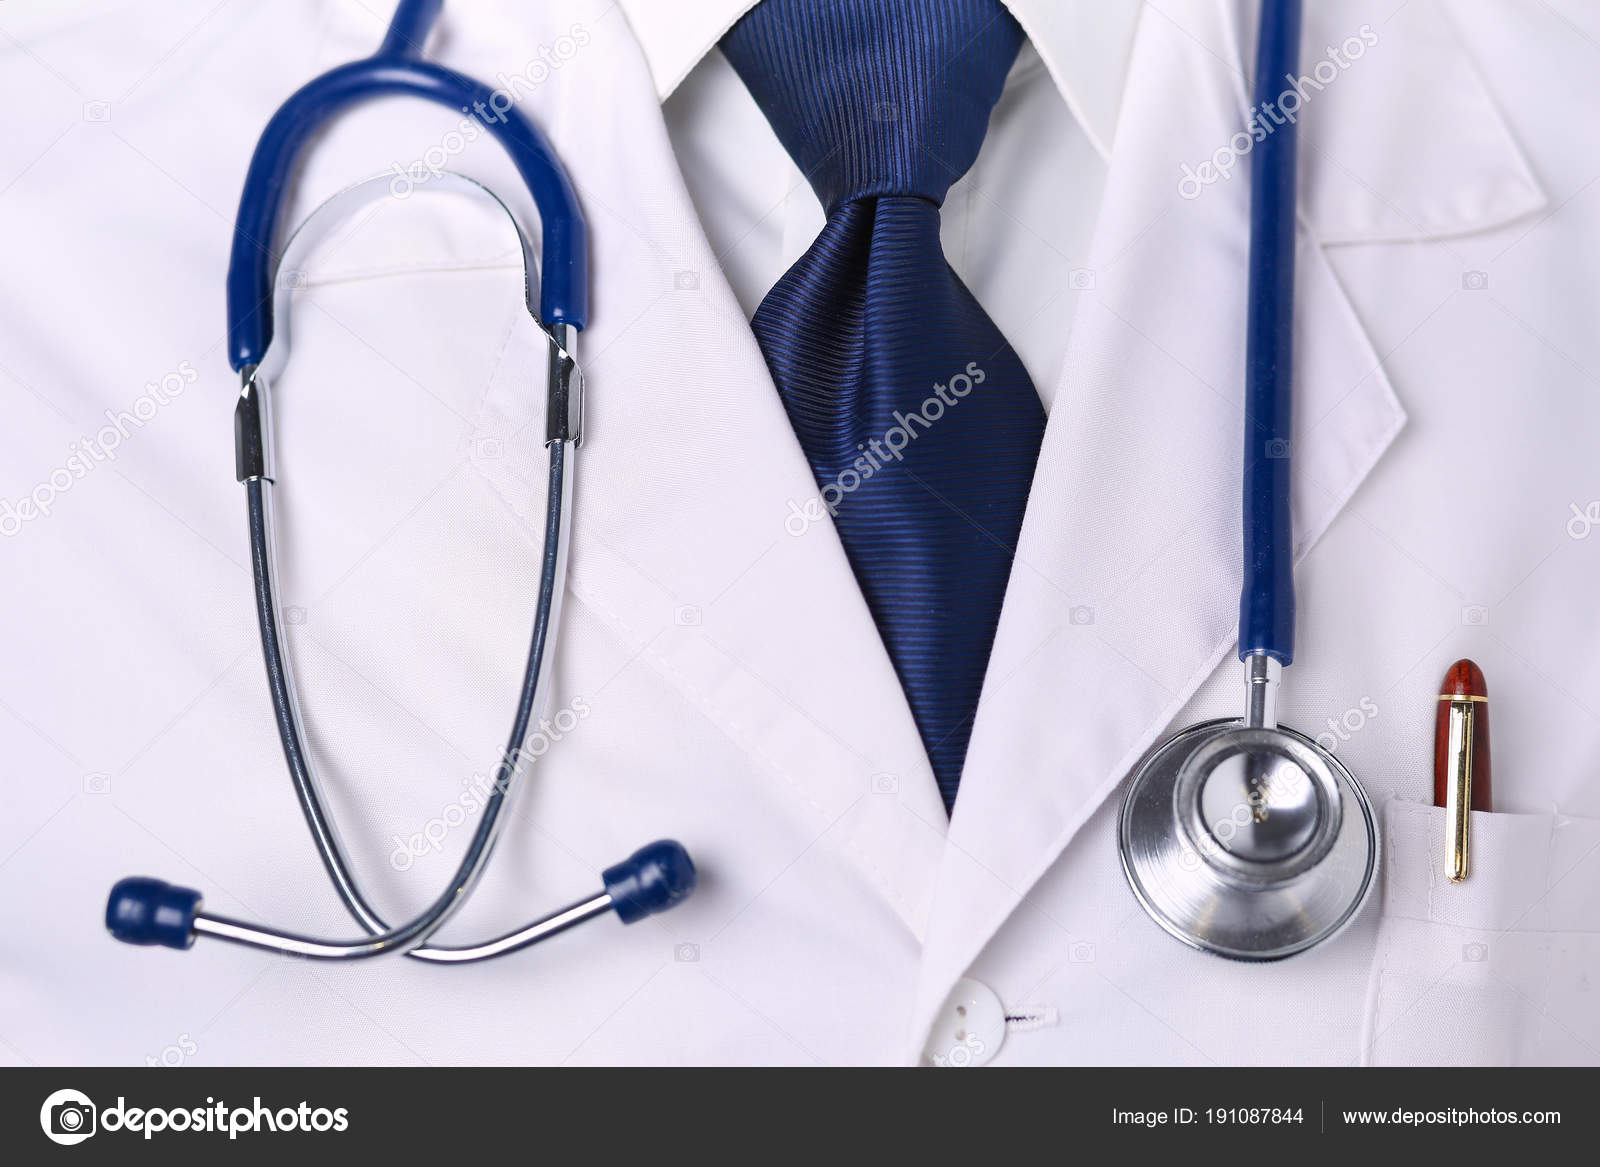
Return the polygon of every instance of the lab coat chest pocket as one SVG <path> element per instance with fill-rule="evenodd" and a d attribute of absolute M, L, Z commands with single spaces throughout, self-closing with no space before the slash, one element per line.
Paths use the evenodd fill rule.
<path fill-rule="evenodd" d="M 1362 1059 L 1369 1064 L 1513 1065 L 1592 1064 L 1600 1061 L 1600 819 L 1473 812 L 1471 827 L 1471 869 L 1467 880 L 1453 885 L 1445 873 L 1445 811 L 1430 806 L 1394 801 L 1386 807 L 1381 919 L 1369 989 Z"/>

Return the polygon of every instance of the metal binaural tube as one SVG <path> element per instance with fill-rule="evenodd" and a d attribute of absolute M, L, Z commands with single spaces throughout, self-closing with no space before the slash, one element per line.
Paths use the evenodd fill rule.
<path fill-rule="evenodd" d="M 328 812 L 320 778 L 306 744 L 303 716 L 287 649 L 277 583 L 277 535 L 273 504 L 274 455 L 271 391 L 265 369 L 249 365 L 241 371 L 242 389 L 235 415 L 237 475 L 246 488 L 258 622 L 277 727 L 296 795 L 329 878 L 348 910 L 370 937 L 344 945 L 229 921 L 214 931 L 249 936 L 259 948 L 275 937 L 284 951 L 305 949 L 329 958 L 331 949 L 362 957 L 390 949 L 374 942 L 395 933 L 361 889 L 336 826 Z M 531 293 L 528 308 L 550 345 L 546 416 L 565 421 L 559 438 L 546 443 L 549 470 L 543 553 L 528 664 L 515 723 L 485 808 L 486 841 L 491 847 L 501 807 L 522 767 L 522 738 L 548 705 L 549 667 L 564 594 L 576 441 L 581 415 L 582 377 L 574 358 L 577 329 L 563 323 L 547 326 L 538 321 Z M 499 937 L 465 947 L 428 946 L 412 935 L 402 943 L 417 959 L 457 963 L 503 954 L 552 934 L 546 917 Z M 383 188 L 376 178 L 349 188 L 318 208 L 291 240 L 284 256 L 311 234 L 305 230 L 318 215 L 340 213 Z M 530 248 L 517 229 L 529 293 L 540 283 Z M 457 186 L 493 199 L 493 194 L 468 181 L 446 175 Z M 458 903 L 428 925 L 428 932 L 441 925 Z M 457 900 L 471 891 L 471 880 L 457 886 Z M 470 861 L 480 841 L 476 835 L 467 855 Z M 487 862 L 487 847 L 476 861 Z"/>
<path fill-rule="evenodd" d="M 612 910 L 612 896 L 603 892 L 593 897 L 569 905 L 516 931 L 478 945 L 460 948 L 413 949 L 411 953 L 439 963 L 467 963 L 506 954 L 531 945 Z M 338 960 L 350 957 L 350 944 L 320 941 L 201 912 L 193 919 L 193 934 L 208 936 L 232 943 L 309 959 Z"/>
<path fill-rule="evenodd" d="M 547 381 L 546 440 L 571 442 L 575 448 L 582 440 L 583 393 L 582 374 L 575 363 L 574 352 L 576 332 L 569 324 L 556 323 L 548 326 L 547 332 L 550 340 L 547 362 Z"/>
<path fill-rule="evenodd" d="M 522 743 L 532 723 L 548 703 L 548 659 L 552 653 L 564 585 L 571 511 L 570 487 L 572 468 L 570 442 L 552 442 L 547 446 L 550 468 L 544 551 L 532 641 L 517 716 L 477 828 L 451 886 L 417 920 L 392 929 L 374 909 L 360 887 L 322 794 L 321 782 L 306 746 L 300 705 L 285 643 L 276 585 L 276 533 L 271 502 L 271 480 L 255 478 L 246 481 L 257 611 L 275 716 L 294 787 L 320 857 L 340 899 L 371 936 L 363 940 L 332 942 L 218 917 L 197 917 L 196 932 L 255 946 L 318 959 L 365 958 L 397 949 L 424 960 L 459 964 L 503 954 L 555 934 L 546 917 L 490 941 L 461 948 L 423 946 L 423 941 L 458 909 L 476 883 L 497 839 L 504 805 L 520 772 Z"/>

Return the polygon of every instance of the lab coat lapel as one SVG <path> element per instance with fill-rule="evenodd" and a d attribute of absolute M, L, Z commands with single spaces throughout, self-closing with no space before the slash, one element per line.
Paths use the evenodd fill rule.
<path fill-rule="evenodd" d="M 1181 163 L 1202 161 L 1241 127 L 1241 64 L 1219 7 L 1185 6 L 1181 19 L 1145 13 L 1136 39 L 1090 263 L 1093 287 L 1079 311 L 1054 402 L 938 880 L 915 1016 L 916 1047 L 935 1009 L 1002 922 L 1220 663 L 1232 657 L 1237 619 L 1240 531 L 1239 509 L 1248 219 L 1248 167 L 1185 198 L 1177 191 Z M 1400 429 L 1405 418 L 1374 352 L 1333 278 L 1320 248 L 1303 238 L 1299 254 L 1296 335 L 1295 523 L 1300 555 L 1320 536 Z M 1074 939 L 1063 924 L 1062 960 Z"/>
<path fill-rule="evenodd" d="M 815 508 L 817 488 L 749 326 L 699 225 L 668 140 L 656 93 L 626 23 L 597 21 L 592 33 L 622 58 L 601 92 L 570 95 L 586 106 L 584 143 L 564 153 L 589 220 L 596 277 L 592 323 L 579 339 L 578 358 L 586 379 L 584 438 L 577 465 L 570 590 L 579 607 L 605 623 L 632 659 L 647 662 L 684 701 L 684 716 L 707 718 L 749 754 L 750 777 L 792 808 L 807 845 L 837 846 L 914 934 L 921 935 L 947 822 L 909 708 L 832 526 Z M 543 438 L 536 404 L 524 392 L 497 398 L 512 416 L 498 422 L 530 446 Z M 506 494 L 536 527 L 539 497 L 525 498 L 532 483 L 507 482 Z M 713 880 L 716 859 L 685 839 Z M 509 457 L 489 464 L 491 475 L 523 462 Z M 608 198 L 615 191 L 649 191 L 649 198 Z M 574 70 L 574 85 L 591 80 Z"/>

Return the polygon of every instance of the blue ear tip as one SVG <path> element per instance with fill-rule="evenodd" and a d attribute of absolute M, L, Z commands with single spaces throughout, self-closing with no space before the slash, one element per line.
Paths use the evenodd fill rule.
<path fill-rule="evenodd" d="M 194 943 L 193 924 L 200 908 L 201 896 L 198 891 L 179 887 L 149 877 L 128 877 L 114 884 L 108 899 L 105 918 L 106 926 L 116 940 L 137 945 L 161 945 L 185 950 Z"/>
<path fill-rule="evenodd" d="M 602 875 L 606 891 L 611 897 L 613 907 L 624 923 L 633 923 L 649 915 L 666 911 L 689 897 L 696 887 L 697 873 L 687 850 L 675 840 L 659 840 L 642 847 L 627 859 L 605 870 Z"/>

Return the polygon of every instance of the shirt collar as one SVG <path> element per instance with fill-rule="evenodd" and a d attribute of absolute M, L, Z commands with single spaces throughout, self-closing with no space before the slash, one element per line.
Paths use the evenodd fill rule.
<path fill-rule="evenodd" d="M 1023 28 L 1074 116 L 1102 155 L 1109 156 L 1134 38 L 1144 4 L 1108 4 L 1101 0 L 1006 0 L 1007 6 Z M 664 101 L 741 16 L 754 6 L 755 0 L 685 0 L 667 5 L 655 0 L 619 0 L 649 65 L 659 98 Z"/>

